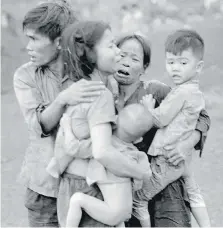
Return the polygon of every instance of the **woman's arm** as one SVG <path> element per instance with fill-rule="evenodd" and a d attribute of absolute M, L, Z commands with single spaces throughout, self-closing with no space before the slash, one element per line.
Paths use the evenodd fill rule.
<path fill-rule="evenodd" d="M 140 167 L 128 157 L 124 155 L 117 149 L 113 147 L 111 142 L 112 138 L 112 132 L 110 123 L 107 123 L 103 124 L 99 124 L 94 126 L 91 130 L 92 147 L 92 151 L 93 157 L 109 170 L 116 175 L 124 177 L 129 177 L 137 179 L 143 179 L 145 174 L 146 175 L 147 175 L 146 170 L 144 170 Z M 150 171 L 148 167 L 148 172 Z"/>
<path fill-rule="evenodd" d="M 169 145 L 164 149 L 171 150 L 168 157 L 169 157 L 169 163 L 170 161 L 173 165 L 177 165 L 182 161 L 184 161 L 187 153 L 195 148 L 196 150 L 200 150 L 200 156 L 201 156 L 204 146 L 204 145 L 207 135 L 211 123 L 210 118 L 206 110 L 202 110 L 199 117 L 195 130 L 189 138 L 183 141 L 176 146 L 177 145 Z"/>
<path fill-rule="evenodd" d="M 146 171 L 136 164 L 133 160 L 126 156 L 121 153 L 118 149 L 112 146 L 112 133 L 111 122 L 116 122 L 116 117 L 115 113 L 113 96 L 110 91 L 106 90 L 91 104 L 87 113 L 87 117 L 89 126 L 92 143 L 92 151 L 93 157 L 109 170 L 116 175 L 126 177 L 131 177 L 137 179 L 142 179 Z"/>
<path fill-rule="evenodd" d="M 211 123 L 211 121 L 209 116 L 206 110 L 202 110 L 199 117 L 195 130 L 200 133 L 200 140 L 195 144 L 195 148 L 196 150 L 200 150 L 200 155 L 201 157 L 203 151 L 205 140 L 206 142 L 207 134 L 208 133 Z"/>
<path fill-rule="evenodd" d="M 199 132 L 195 130 L 187 139 L 180 142 L 174 145 L 169 145 L 165 147 L 165 150 L 169 151 L 167 157 L 169 162 L 177 166 L 180 162 L 185 161 L 186 158 L 189 152 L 193 150 L 194 146 L 199 142 L 200 138 L 200 134 Z"/>

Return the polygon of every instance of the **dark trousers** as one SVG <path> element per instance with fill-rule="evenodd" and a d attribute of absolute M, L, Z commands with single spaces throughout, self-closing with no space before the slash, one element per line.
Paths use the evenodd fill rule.
<path fill-rule="evenodd" d="M 182 179 L 178 179 L 178 180 L 174 182 L 169 185 L 161 192 L 154 197 L 152 201 L 149 202 L 149 210 L 151 218 L 151 223 L 152 227 L 191 227 L 191 218 L 189 201 L 184 187 L 184 183 Z M 126 227 L 141 227 L 139 221 L 133 216 L 127 223 L 126 221 Z"/>
<path fill-rule="evenodd" d="M 26 192 L 25 199 L 25 205 L 28 210 L 28 216 L 29 226 L 32 227 L 59 227 L 59 225 L 57 215 L 57 199 L 52 197 L 48 197 L 35 192 L 28 188 Z"/>

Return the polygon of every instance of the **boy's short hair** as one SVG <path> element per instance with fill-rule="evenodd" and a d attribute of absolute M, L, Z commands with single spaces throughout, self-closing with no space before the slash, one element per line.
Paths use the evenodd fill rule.
<path fill-rule="evenodd" d="M 194 55 L 199 59 L 203 59 L 204 51 L 204 42 L 202 38 L 196 31 L 192 30 L 178 30 L 173 33 L 169 35 L 165 43 L 165 52 L 169 52 L 174 54 L 175 55 L 180 54 L 184 51 L 190 49 L 191 49 Z"/>
<path fill-rule="evenodd" d="M 41 3 L 34 8 L 29 11 L 28 12 L 25 16 L 23 22 L 23 30 L 27 28 L 29 29 L 33 29 L 38 33 L 42 35 L 47 36 L 52 42 L 56 38 L 60 36 L 65 28 L 70 24 L 72 24 L 76 19 L 73 11 L 69 4 L 64 0 L 60 0 L 54 1 L 50 1 Z"/>

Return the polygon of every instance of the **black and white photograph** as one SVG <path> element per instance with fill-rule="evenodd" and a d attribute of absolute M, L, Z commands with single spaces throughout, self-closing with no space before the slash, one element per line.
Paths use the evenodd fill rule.
<path fill-rule="evenodd" d="M 1 0 L 1 227 L 197 227 L 223 227 L 223 50 L 223 0 L 50 0 Z"/>

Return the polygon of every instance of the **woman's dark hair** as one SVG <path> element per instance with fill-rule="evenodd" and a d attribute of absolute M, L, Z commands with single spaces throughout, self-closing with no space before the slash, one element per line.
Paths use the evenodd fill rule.
<path fill-rule="evenodd" d="M 116 43 L 117 47 L 120 47 L 126 41 L 133 39 L 137 40 L 141 45 L 143 49 L 144 58 L 143 59 L 143 65 L 144 69 L 147 69 L 150 64 L 151 58 L 151 49 L 149 41 L 143 36 L 138 34 L 127 34 L 129 35 L 125 35 L 119 38 Z"/>
<path fill-rule="evenodd" d="M 93 71 L 95 67 L 96 63 L 96 56 L 94 48 L 97 43 L 103 35 L 106 29 L 110 29 L 110 26 L 108 24 L 101 21 L 86 21 L 84 22 L 78 22 L 67 27 L 62 35 L 61 48 L 62 46 L 62 57 L 65 65 L 64 69 L 65 71 L 64 73 L 70 77 L 73 81 L 77 81 L 83 78 L 90 79 L 90 75 Z"/>

